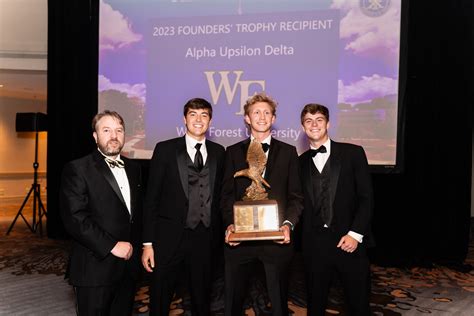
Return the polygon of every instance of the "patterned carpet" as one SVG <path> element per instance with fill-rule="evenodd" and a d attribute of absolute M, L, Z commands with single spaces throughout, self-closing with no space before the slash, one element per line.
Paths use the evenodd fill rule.
<path fill-rule="evenodd" d="M 0 315 L 75 315 L 74 296 L 72 289 L 63 278 L 67 261 L 67 252 L 69 248 L 69 242 L 63 241 L 50 240 L 31 233 L 20 217 L 9 236 L 5 234 L 16 213 L 19 206 L 15 205 L 0 205 Z M 25 208 L 23 213 L 31 222 L 31 208 Z"/>
<path fill-rule="evenodd" d="M 17 222 L 11 234 L 6 237 L 5 232 L 16 214 L 17 206 L 0 204 L 0 285 L 0 315 L 74 315 L 74 296 L 71 288 L 63 278 L 66 265 L 69 242 L 42 238 L 30 232 L 22 221 Z M 372 284 L 371 309 L 374 315 L 474 315 L 474 271 L 464 273 L 441 266 L 436 266 L 430 269 L 417 267 L 403 269 L 383 267 L 372 265 Z M 304 280 L 301 268 L 301 257 L 297 255 L 292 266 L 290 278 L 290 299 L 289 306 L 294 315 L 306 315 L 304 291 Z M 255 274 L 251 279 L 250 294 L 246 303 L 247 315 L 270 315 L 268 301 L 264 284 L 259 272 L 260 267 L 256 265 Z M 223 315 L 223 284 L 222 273 L 217 273 L 212 294 L 212 310 L 214 315 Z M 326 315 L 345 315 L 342 290 L 337 283 L 331 290 L 330 304 Z M 148 315 L 148 306 L 149 302 L 147 280 L 145 279 L 137 290 L 134 315 Z M 170 315 L 189 315 L 190 299 L 184 291 L 179 290 L 172 304 Z M 471 243 L 466 263 L 474 265 L 474 243 Z M 30 209 L 25 209 L 25 217 L 32 213 Z"/>

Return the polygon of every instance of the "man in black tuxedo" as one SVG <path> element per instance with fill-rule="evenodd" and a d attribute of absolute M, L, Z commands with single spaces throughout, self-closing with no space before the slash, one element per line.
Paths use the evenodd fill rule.
<path fill-rule="evenodd" d="M 75 288 L 78 315 L 130 315 L 132 311 L 136 280 L 140 271 L 140 240 L 142 217 L 142 195 L 140 167 L 132 161 L 120 155 L 124 142 L 125 125 L 121 116 L 117 112 L 105 111 L 95 116 L 92 123 L 93 133 L 98 149 L 86 156 L 68 163 L 63 170 L 60 194 L 60 208 L 64 226 L 74 241 L 68 267 L 69 281 Z"/>
<path fill-rule="evenodd" d="M 205 135 L 212 118 L 212 106 L 208 101 L 198 98 L 188 100 L 183 109 L 186 136 L 161 142 L 156 145 L 150 165 L 149 177 L 144 218 L 144 249 L 142 257 L 142 264 L 148 272 L 153 272 L 151 278 L 150 315 L 168 315 L 170 303 L 175 290 L 176 280 L 180 274 L 185 273 L 191 295 L 192 315 L 210 315 L 211 268 L 212 258 L 222 235 L 218 205 L 220 195 L 224 150 L 222 146 L 206 139 Z"/>
<path fill-rule="evenodd" d="M 305 202 L 303 214 L 303 251 L 307 276 L 308 302 L 308 315 L 325 315 L 329 289 L 334 273 L 338 273 L 341 280 L 348 305 L 350 315 L 369 315 L 369 295 L 370 279 L 369 262 L 366 251 L 373 243 L 370 232 L 373 203 L 373 194 L 367 159 L 362 147 L 346 143 L 341 143 L 330 140 L 328 135 L 329 123 L 329 111 L 325 106 L 314 104 L 307 104 L 301 112 L 301 123 L 310 143 L 311 148 L 299 157 Z"/>
<path fill-rule="evenodd" d="M 298 159 L 295 147 L 271 137 L 271 128 L 276 116 L 276 102 L 264 93 L 254 95 L 244 105 L 245 120 L 251 132 L 251 137 L 227 148 L 225 163 L 221 205 L 224 223 L 227 228 L 226 232 L 225 263 L 225 315 L 241 316 L 244 300 L 247 292 L 246 287 L 247 276 L 246 269 L 252 262 L 258 261 L 263 264 L 266 275 L 267 288 L 271 302 L 273 315 L 288 315 L 287 301 L 288 297 L 288 267 L 293 254 L 293 246 L 291 242 L 291 230 L 298 222 L 303 206 L 303 201 L 300 178 L 298 172 Z M 272 186 L 268 191 L 269 198 L 277 201 L 278 205 L 280 226 L 286 238 L 279 244 L 271 241 L 246 241 L 241 244 L 230 242 L 227 237 L 230 232 L 234 232 L 233 217 L 233 203 L 242 199 L 246 189 L 251 183 L 250 179 L 243 177 L 234 178 L 234 172 L 248 168 L 246 156 L 250 141 L 259 140 L 268 158 L 263 178 Z"/>

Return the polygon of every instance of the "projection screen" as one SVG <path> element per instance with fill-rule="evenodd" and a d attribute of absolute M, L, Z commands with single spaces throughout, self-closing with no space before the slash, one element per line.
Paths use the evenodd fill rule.
<path fill-rule="evenodd" d="M 308 103 L 324 103 L 330 110 L 330 137 L 335 140 L 354 143 L 364 146 L 371 166 L 396 166 L 399 91 L 401 0 L 292 0 L 242 1 L 232 0 L 198 1 L 102 0 L 100 4 L 99 31 L 99 110 L 109 109 L 117 111 L 123 115 L 127 125 L 126 155 L 132 158 L 150 158 L 156 142 L 184 135 L 182 107 L 189 98 L 203 97 L 213 104 L 214 115 L 207 137 L 227 147 L 249 136 L 243 118 L 243 104 L 248 97 L 263 90 L 278 102 L 276 123 L 272 132 L 273 136 L 296 146 L 300 154 L 309 147 L 301 127 L 299 115 L 303 106 Z"/>

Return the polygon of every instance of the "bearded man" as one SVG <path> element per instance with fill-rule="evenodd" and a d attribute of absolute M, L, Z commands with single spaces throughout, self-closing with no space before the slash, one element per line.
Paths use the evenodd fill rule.
<path fill-rule="evenodd" d="M 63 169 L 60 194 L 60 210 L 65 228 L 74 241 L 70 257 L 67 275 L 76 295 L 78 315 L 131 315 L 135 290 L 135 284 L 140 268 L 140 248 L 142 213 L 142 192 L 140 167 L 132 161 L 120 155 L 125 141 L 125 125 L 122 117 L 117 112 L 105 111 L 96 115 L 92 122 L 93 135 L 98 148 L 88 155 L 68 163 Z"/>

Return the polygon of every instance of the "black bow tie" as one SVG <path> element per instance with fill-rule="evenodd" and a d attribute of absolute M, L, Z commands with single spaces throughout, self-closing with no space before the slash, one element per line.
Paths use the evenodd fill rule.
<path fill-rule="evenodd" d="M 322 145 L 323 146 L 321 146 L 317 149 L 312 149 L 310 150 L 312 158 L 313 157 L 315 157 L 317 153 L 325 153 L 327 152 L 326 147 Z"/>
<path fill-rule="evenodd" d="M 269 149 L 270 147 L 270 145 L 266 143 L 261 143 L 263 151 L 266 153 Z"/>
<path fill-rule="evenodd" d="M 125 165 L 123 160 L 119 159 L 114 159 L 116 160 L 106 157 L 105 160 L 108 163 L 109 167 L 113 168 L 117 167 L 120 168 L 124 168 Z"/>

